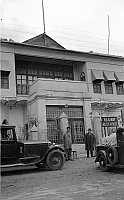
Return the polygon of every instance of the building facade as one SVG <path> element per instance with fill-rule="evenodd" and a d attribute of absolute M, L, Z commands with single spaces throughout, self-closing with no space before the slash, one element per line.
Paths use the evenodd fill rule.
<path fill-rule="evenodd" d="M 39 139 L 47 139 L 56 143 L 62 143 L 63 131 L 61 127 L 61 123 L 63 116 L 67 117 L 69 126 L 71 127 L 72 142 L 75 144 L 83 143 L 84 136 L 88 128 L 91 126 L 98 141 L 103 137 L 110 134 L 116 126 L 121 126 L 124 119 L 124 58 L 114 56 L 91 53 L 87 53 L 67 50 L 50 38 L 51 37 L 46 36 L 47 46 L 43 46 L 43 39 L 44 35 L 39 35 L 41 36 L 29 40 L 23 43 L 16 43 L 12 41 L 2 40 L 1 43 L 1 123 L 8 123 L 16 126 L 16 132 L 21 139 L 28 139 L 30 130 L 34 123 L 38 127 Z"/>

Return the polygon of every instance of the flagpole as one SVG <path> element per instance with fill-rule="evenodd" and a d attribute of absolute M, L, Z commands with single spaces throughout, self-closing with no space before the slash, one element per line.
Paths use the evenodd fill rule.
<path fill-rule="evenodd" d="M 42 7 L 43 17 L 43 21 L 44 33 L 44 46 L 46 46 L 46 34 L 45 25 L 45 21 L 44 8 L 43 0 L 42 1 Z"/>
<path fill-rule="evenodd" d="M 109 18 L 109 14 L 108 17 L 108 55 L 109 53 L 110 48 L 109 50 L 110 47 L 110 40 L 109 42 L 110 38 L 110 27 Z"/>

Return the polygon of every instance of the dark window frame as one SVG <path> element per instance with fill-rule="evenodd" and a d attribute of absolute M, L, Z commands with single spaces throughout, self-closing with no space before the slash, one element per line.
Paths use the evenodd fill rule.
<path fill-rule="evenodd" d="M 116 89 L 117 95 L 124 95 L 124 82 L 117 82 L 116 85 Z"/>
<path fill-rule="evenodd" d="M 105 93 L 108 94 L 113 94 L 113 87 L 112 83 L 114 82 L 110 81 L 105 81 L 104 83 L 105 89 Z"/>
<path fill-rule="evenodd" d="M 38 73 L 37 66 L 35 66 L 35 63 L 32 67 L 30 64 L 27 68 L 27 84 L 30 85 L 38 78 Z M 32 64 L 33 64 L 33 63 L 32 62 Z"/>
<path fill-rule="evenodd" d="M 93 89 L 94 93 L 102 93 L 101 85 L 101 81 L 100 80 L 97 80 L 93 81 Z"/>
<path fill-rule="evenodd" d="M 1 70 L 1 89 L 9 89 L 9 77 L 10 71 L 7 71 Z"/>
<path fill-rule="evenodd" d="M 26 66 L 23 65 L 17 68 L 16 69 L 16 90 L 18 95 L 28 95 L 28 85 L 27 74 L 27 70 Z M 26 84 L 23 83 L 24 81 L 25 83 Z M 19 77 L 20 75 L 20 79 Z"/>
<path fill-rule="evenodd" d="M 38 68 L 38 78 L 52 78 L 53 79 L 54 78 L 53 73 L 53 66 L 49 66 L 51 65 L 46 63 L 41 63 Z M 41 70 L 41 74 L 40 72 Z"/>

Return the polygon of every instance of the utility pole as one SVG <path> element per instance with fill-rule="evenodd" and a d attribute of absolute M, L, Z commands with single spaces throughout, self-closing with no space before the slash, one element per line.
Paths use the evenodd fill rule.
<path fill-rule="evenodd" d="M 46 46 L 46 34 L 45 25 L 45 21 L 44 8 L 43 0 L 42 1 L 42 7 L 43 17 L 43 21 L 44 33 L 44 46 Z"/>
<path fill-rule="evenodd" d="M 108 55 L 109 53 L 110 44 L 109 43 L 110 43 L 109 38 L 110 40 L 110 27 L 109 18 L 109 14 L 108 16 Z"/>

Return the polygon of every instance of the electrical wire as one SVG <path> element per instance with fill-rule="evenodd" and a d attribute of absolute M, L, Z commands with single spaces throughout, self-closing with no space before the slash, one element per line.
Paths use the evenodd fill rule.
<path fill-rule="evenodd" d="M 53 37 L 54 37 L 66 40 L 71 40 L 72 42 L 76 41 L 77 42 L 81 42 L 94 44 L 106 46 L 106 44 L 104 43 L 97 42 L 84 40 L 72 38 L 67 37 L 69 38 L 65 37 L 63 37 L 59 36 L 61 37 L 53 35 Z M 31 32 L 17 30 L 13 30 L 5 29 L 4 28 L 1 30 L 14 31 L 12 32 L 26 33 L 32 35 L 36 33 L 34 32 L 31 33 Z M 123 48 L 117 45 L 110 44 L 112 45 L 110 46 L 117 47 L 123 49 Z M 89 38 L 88 35 L 87 38 Z M 27 37 L 22 37 L 25 38 Z M 74 45 L 76 44 L 71 44 Z M 83 36 L 82 37 L 83 39 Z"/>
<path fill-rule="evenodd" d="M 85 44 L 81 44 L 82 43 L 95 44 L 103 46 L 107 45 L 106 44 L 101 42 L 89 41 L 92 39 L 98 40 L 101 41 L 106 41 L 106 39 L 91 36 L 87 35 L 83 35 L 75 33 L 69 33 L 58 30 L 53 30 L 47 29 L 50 31 L 51 31 L 53 36 L 52 37 L 58 38 L 62 40 L 68 40 L 67 42 L 62 41 L 61 43 L 63 43 L 67 45 L 74 46 L 75 49 L 75 46 L 79 46 L 83 48 L 86 47 L 92 49 L 90 48 L 95 48 L 99 49 L 106 50 L 105 48 L 101 47 L 101 48 L 97 46 L 98 47 L 94 46 L 94 47 L 83 45 Z M 10 31 L 16 33 L 20 33 L 18 37 L 15 35 L 2 33 L 1 35 L 12 37 L 20 39 L 21 38 L 26 38 L 27 40 L 27 36 L 20 36 L 20 34 L 26 33 L 27 34 L 32 35 L 33 38 L 35 33 L 36 35 L 36 32 L 32 31 L 29 32 L 29 31 L 16 30 L 12 29 L 11 30 L 7 28 L 2 28 L 2 31 Z M 35 29 L 34 28 L 40 31 L 40 28 L 35 26 L 35 27 L 27 25 L 19 25 L 12 23 L 4 22 L 3 19 L 10 19 L 18 21 L 23 21 L 25 20 L 21 20 L 12 18 L 7 18 L 5 17 L 1 20 L 3 24 L 2 26 L 8 24 L 15 26 L 17 26 L 21 28 L 24 27 L 28 28 L 29 26 L 31 29 Z M 70 28 L 63 27 L 51 25 L 47 25 L 49 28 L 49 26 L 53 27 L 57 27 L 61 28 L 65 30 L 71 30 L 76 31 L 74 32 L 80 31 L 80 33 L 86 33 L 93 34 L 101 36 L 107 36 L 104 34 L 100 34 L 86 31 L 78 30 Z M 121 52 L 121 50 L 119 51 L 119 49 L 124 49 L 123 48 L 123 47 L 113 44 L 111 44 L 110 47 L 115 47 L 117 49 L 115 50 L 113 51 L 119 52 Z M 57 36 L 53 35 L 53 32 L 57 33 L 61 35 L 62 34 L 66 35 L 70 37 Z M 120 42 L 120 44 L 124 43 L 123 41 L 119 42 L 120 41 L 111 40 L 110 41 L 115 43 L 115 42 L 119 44 Z M 80 42 L 80 44 L 75 43 L 77 44 L 71 43 L 74 42 Z M 71 37 L 69 36 L 72 36 L 76 37 L 76 39 Z M 42 24 L 40 23 L 35 23 L 35 25 L 38 24 Z M 88 41 L 83 39 L 86 38 L 88 39 Z M 68 41 L 69 41 L 73 41 L 70 43 Z M 78 39 L 79 36 L 80 39 Z M 118 51 L 117 48 L 119 48 Z"/>
<path fill-rule="evenodd" d="M 83 31 L 80 29 L 75 29 L 67 27 L 60 26 L 50 25 L 47 24 L 47 26 L 55 27 L 62 28 L 66 30 L 72 30 L 81 32 L 86 33 L 98 35 L 100 35 L 98 36 L 102 35 L 106 37 L 108 35 L 104 34 L 100 33 L 101 34 L 87 31 Z M 18 21 L 21 21 L 26 22 L 23 20 L 12 18 L 3 17 L 2 19 L 10 19 Z M 13 23 L 12 25 L 23 27 L 27 27 L 27 26 L 27 25 L 24 26 L 25 25 L 18 25 Z M 36 24 L 39 24 L 41 25 L 40 21 L 39 23 L 37 21 L 37 23 L 34 21 L 29 21 Z M 35 26 L 36 27 L 30 26 L 28 25 L 28 28 L 29 27 L 34 28 L 38 28 Z M 114 37 L 120 39 L 124 39 L 124 38 L 118 37 Z M 74 35 L 82 36 L 83 35 L 75 34 Z M 65 34 L 67 33 L 64 32 L 60 32 Z M 118 42 L 118 41 L 113 40 L 113 41 Z M 4 23 L 6 22 L 1 21 Z M 61 31 L 56 31 L 59 32 Z M 91 37 L 94 38 L 96 37 Z M 98 39 L 97 37 L 96 39 Z M 104 38 L 103 40 L 105 40 Z"/>
<path fill-rule="evenodd" d="M 104 50 L 107 51 L 107 48 L 106 49 L 101 47 L 101 48 L 97 46 L 97 47 L 96 46 L 92 46 L 92 47 L 91 46 L 87 46 L 87 45 L 81 45 L 81 44 L 72 44 L 72 43 L 69 43 L 67 42 L 66 43 L 62 41 L 62 44 L 64 46 L 65 45 L 65 46 L 73 46 L 73 48 L 70 48 L 73 49 L 73 50 L 76 49 L 75 47 L 79 47 L 84 49 L 84 48 L 89 48 L 89 49 L 92 49 L 94 51 L 94 49 L 97 49 L 97 50 L 95 50 L 96 51 L 99 49 L 99 50 L 101 50 L 101 52 Z M 122 53 L 123 52 L 116 49 L 116 50 L 115 49 L 113 50 L 111 49 L 111 51 L 120 52 Z M 27 37 L 23 37 L 23 38 L 27 39 Z M 13 36 L 15 37 L 18 38 L 18 36 Z M 10 36 L 10 35 L 7 35 L 7 36 Z M 21 37 L 22 38 L 22 37 Z"/>

